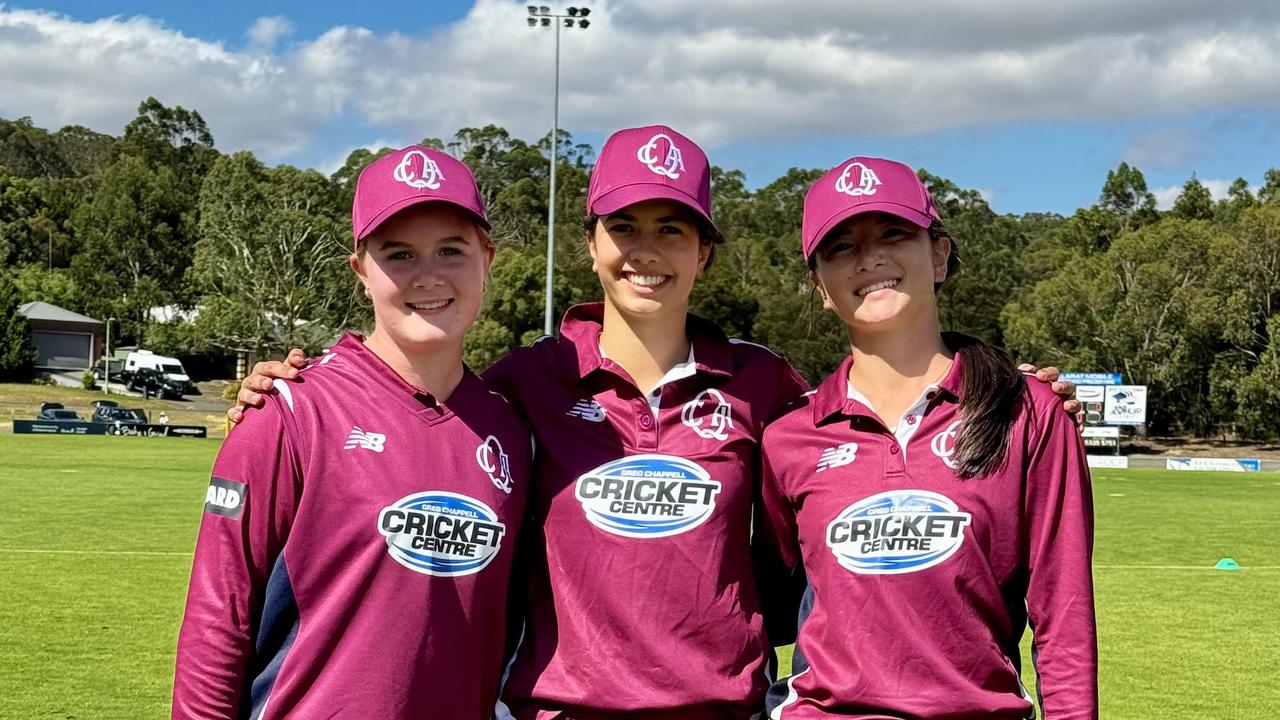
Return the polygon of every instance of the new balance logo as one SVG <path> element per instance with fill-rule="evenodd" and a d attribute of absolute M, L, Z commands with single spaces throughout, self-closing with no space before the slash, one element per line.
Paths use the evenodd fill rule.
<path fill-rule="evenodd" d="M 579 400 L 566 414 L 570 416 L 597 423 L 604 421 L 606 416 L 605 410 L 596 400 Z"/>
<path fill-rule="evenodd" d="M 833 468 L 848 465 L 856 459 L 857 443 L 847 443 L 825 449 L 822 453 L 817 464 L 817 473 Z"/>
<path fill-rule="evenodd" d="M 383 452 L 386 439 L 386 435 L 377 433 L 365 432 L 357 426 L 353 428 L 346 441 L 344 446 L 344 450 L 348 450 L 360 448 L 379 453 Z"/>

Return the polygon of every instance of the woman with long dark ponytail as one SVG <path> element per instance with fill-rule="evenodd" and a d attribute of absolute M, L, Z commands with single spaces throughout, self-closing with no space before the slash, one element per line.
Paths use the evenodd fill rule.
<path fill-rule="evenodd" d="M 811 585 L 803 606 L 791 677 L 770 692 L 770 717 L 779 720 L 837 717 L 878 718 L 1019 719 L 1036 717 L 1031 696 L 1020 680 L 1019 642 L 1028 622 L 1032 628 L 1040 705 L 1047 720 L 1097 718 L 1097 649 L 1091 576 L 1092 504 L 1085 454 L 1073 422 L 1049 388 L 1026 382 L 1003 352 L 971 337 L 941 331 L 935 291 L 958 266 L 956 243 L 947 233 L 926 188 L 906 164 L 855 156 L 820 178 L 806 196 L 802 240 L 812 279 L 826 306 L 845 321 L 851 354 L 835 373 L 766 429 L 763 441 L 763 502 L 757 532 L 771 541 L 784 565 L 803 568 Z"/>

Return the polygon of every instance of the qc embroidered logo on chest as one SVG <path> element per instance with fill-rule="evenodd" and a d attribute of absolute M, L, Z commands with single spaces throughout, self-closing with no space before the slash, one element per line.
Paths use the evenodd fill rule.
<path fill-rule="evenodd" d="M 648 142 L 640 147 L 637 152 L 637 159 L 646 165 L 648 169 L 656 174 L 673 179 L 678 179 L 681 173 L 685 170 L 680 150 L 669 136 L 663 133 L 659 133 L 651 137 Z"/>
<path fill-rule="evenodd" d="M 510 472 L 509 457 L 503 450 L 501 444 L 495 436 L 490 435 L 477 448 L 475 456 L 480 469 L 488 476 L 493 485 L 507 494 L 511 493 L 513 480 Z"/>
<path fill-rule="evenodd" d="M 396 562 L 418 573 L 441 577 L 455 577 L 475 574 L 488 565 L 499 552 L 506 528 L 492 509 L 481 501 L 459 494 L 441 491 L 427 491 L 409 495 L 382 509 L 377 520 L 378 530 L 385 538 L 389 553 Z"/>
<path fill-rule="evenodd" d="M 734 427 L 732 417 L 732 406 L 719 390 L 709 388 L 701 391 L 695 398 L 684 405 L 681 414 L 682 423 L 693 430 L 702 439 L 728 440 L 728 431 Z"/>
<path fill-rule="evenodd" d="M 439 189 L 441 181 L 445 179 L 444 174 L 437 163 L 420 150 L 411 150 L 404 154 L 393 172 L 393 178 L 397 181 L 405 184 L 414 189 Z"/>
<path fill-rule="evenodd" d="M 721 484 L 699 465 L 684 458 L 654 454 L 627 456 L 604 464 L 580 476 L 576 483 L 575 494 L 591 524 L 611 534 L 633 538 L 655 538 L 672 536 L 687 532 L 706 522 L 714 511 Z"/>
<path fill-rule="evenodd" d="M 930 444 L 931 450 L 948 468 L 955 469 L 957 465 L 954 458 L 956 451 L 956 442 L 960 420 L 953 422 L 945 429 L 933 437 Z"/>
<path fill-rule="evenodd" d="M 827 525 L 826 543 L 842 567 L 857 574 L 898 574 L 915 572 L 938 565 L 956 553 L 964 542 L 964 528 L 970 524 L 971 514 L 961 511 L 954 501 L 940 494 L 922 490 L 895 490 L 877 494 L 854 503 Z"/>

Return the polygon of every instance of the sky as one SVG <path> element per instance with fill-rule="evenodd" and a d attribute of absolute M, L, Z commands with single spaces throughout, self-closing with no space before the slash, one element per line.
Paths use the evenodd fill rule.
<path fill-rule="evenodd" d="M 584 0 L 592 25 L 561 32 L 560 126 L 595 147 L 614 129 L 650 123 L 666 123 L 699 142 L 718 166 L 743 170 L 752 188 L 767 184 L 793 167 L 829 168 L 854 155 L 888 156 L 981 191 L 998 213 L 1071 212 L 1096 201 L 1108 170 L 1125 161 L 1142 169 L 1161 206 L 1168 208 L 1193 173 L 1219 198 L 1237 176 L 1257 187 L 1268 167 L 1280 167 L 1280 4 L 1272 0 L 1062 0 L 1058 2 L 919 0 L 811 0 L 787 3 L 757 0 Z M 265 161 L 333 171 L 355 148 L 403 145 L 494 122 L 530 142 L 548 133 L 552 121 L 553 31 L 528 28 L 526 4 L 500 0 L 349 1 L 176 3 L 152 0 L 0 2 L 0 118 L 28 117 L 51 130 L 71 123 L 118 135 L 146 96 L 200 111 L 222 152 L 249 149 Z"/>

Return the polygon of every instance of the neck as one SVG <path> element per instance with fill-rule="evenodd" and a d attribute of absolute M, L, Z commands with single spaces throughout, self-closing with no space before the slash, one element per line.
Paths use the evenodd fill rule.
<path fill-rule="evenodd" d="M 686 314 L 683 308 L 677 313 L 667 313 L 660 317 L 644 318 L 629 318 L 619 313 L 613 305 L 606 301 L 604 307 L 603 328 L 600 339 L 601 348 L 606 356 L 627 371 L 642 392 L 649 392 L 668 371 L 688 358 L 689 346 L 685 328 Z"/>
<path fill-rule="evenodd" d="M 386 363 L 405 381 L 430 393 L 437 402 L 445 403 L 463 379 L 464 369 L 461 357 L 461 347 L 452 343 L 446 344 L 433 344 L 428 350 L 419 347 L 405 348 L 385 333 L 376 328 L 364 341 L 365 346 Z"/>
<path fill-rule="evenodd" d="M 848 379 L 851 385 L 869 399 L 888 427 L 892 427 L 926 387 L 940 381 L 948 370 L 953 353 L 943 343 L 936 313 L 920 321 L 912 330 L 895 329 L 884 331 L 849 330 L 853 360 Z"/>

